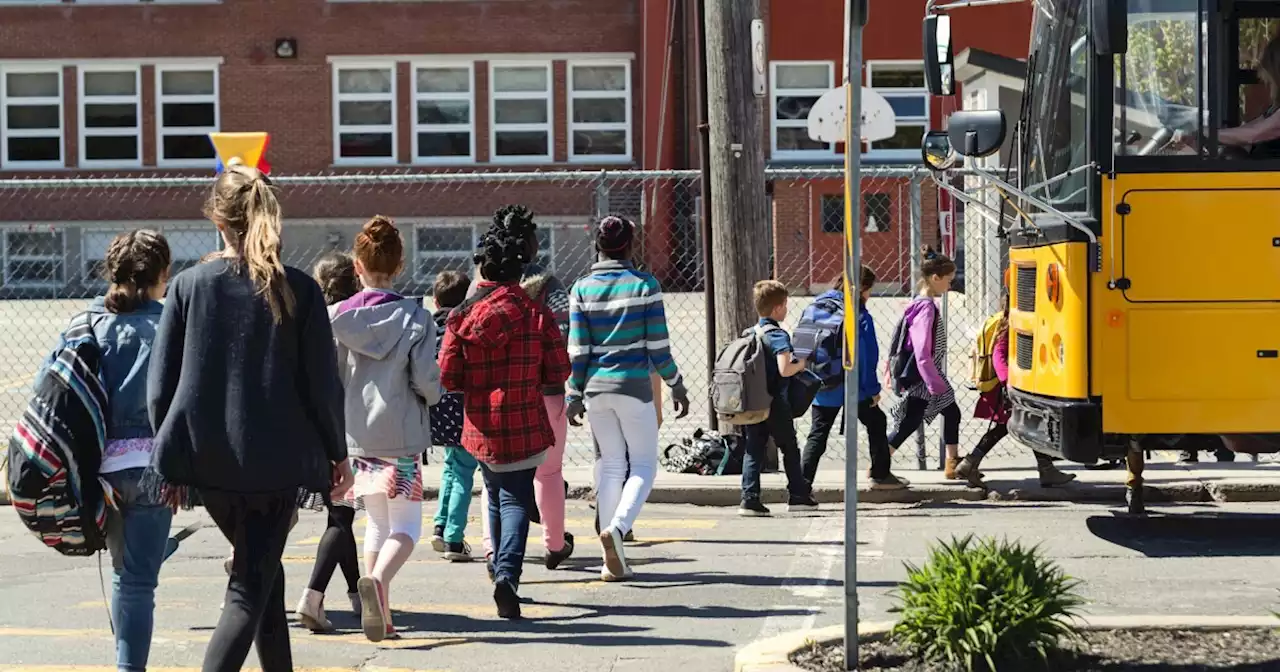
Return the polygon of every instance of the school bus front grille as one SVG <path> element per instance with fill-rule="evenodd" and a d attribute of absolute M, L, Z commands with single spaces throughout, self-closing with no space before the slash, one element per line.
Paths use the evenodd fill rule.
<path fill-rule="evenodd" d="M 1028 371 L 1032 369 L 1034 354 L 1034 338 L 1031 334 L 1021 333 L 1017 333 L 1015 341 L 1016 361 L 1017 365 L 1020 369 Z"/>
<path fill-rule="evenodd" d="M 1032 266 L 1018 266 L 1016 270 L 1016 307 L 1019 312 L 1033 313 L 1036 308 L 1036 268 Z"/>

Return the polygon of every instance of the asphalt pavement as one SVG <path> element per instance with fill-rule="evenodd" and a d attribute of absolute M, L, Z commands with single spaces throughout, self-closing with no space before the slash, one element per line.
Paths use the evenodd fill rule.
<path fill-rule="evenodd" d="M 313 635 L 295 628 L 292 643 L 298 670 L 517 670 L 532 672 L 689 669 L 729 670 L 737 647 L 779 632 L 840 623 L 843 590 L 843 517 L 835 504 L 813 514 L 777 514 L 772 519 L 739 519 L 733 509 L 660 504 L 646 507 L 635 530 L 639 541 L 628 548 L 638 579 L 625 585 L 599 582 L 600 554 L 591 537 L 592 512 L 584 502 L 569 503 L 569 529 L 579 535 L 579 553 L 554 573 L 541 566 L 540 530 L 534 526 L 522 589 L 526 620 L 514 623 L 497 620 L 482 563 L 449 564 L 422 545 L 393 585 L 394 619 L 405 638 L 377 646 L 364 640 L 355 619 L 343 609 L 345 587 L 339 573 L 328 594 L 330 617 L 341 630 L 334 635 Z M 957 502 L 867 506 L 859 517 L 858 584 L 862 616 L 870 621 L 891 618 L 892 587 L 905 576 L 904 562 L 920 563 L 937 538 L 971 533 L 1015 538 L 1041 547 L 1082 583 L 1090 614 L 1266 615 L 1280 603 L 1280 577 L 1273 567 L 1280 552 L 1280 506 L 1272 504 L 1214 504 L 1163 506 L 1144 522 L 1116 514 L 1111 506 L 1060 503 Z M 0 672 L 112 671 L 113 648 L 97 560 L 64 558 L 39 546 L 21 527 L 14 513 L 0 511 Z M 198 671 L 226 581 L 220 565 L 227 545 L 212 528 L 195 533 L 166 565 L 159 590 L 152 670 Z M 285 561 L 291 604 L 306 582 L 324 519 L 306 512 L 290 539 Z M 175 519 L 174 530 L 200 519 L 200 512 L 187 512 Z M 478 549 L 478 522 L 468 532 Z M 103 566 L 109 591 L 110 565 L 104 557 Z"/>

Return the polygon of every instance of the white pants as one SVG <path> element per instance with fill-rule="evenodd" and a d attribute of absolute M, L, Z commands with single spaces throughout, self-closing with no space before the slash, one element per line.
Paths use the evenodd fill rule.
<path fill-rule="evenodd" d="M 365 554 L 375 554 L 379 552 L 386 541 L 393 535 L 403 535 L 409 538 L 411 545 L 416 545 L 421 536 L 422 528 L 422 502 L 409 501 L 403 498 L 389 498 L 385 495 L 365 495 L 361 498 L 368 516 L 368 523 L 364 538 L 363 550 Z"/>
<path fill-rule="evenodd" d="M 622 532 L 631 530 L 642 507 L 653 487 L 658 461 L 658 427 L 654 402 L 642 402 L 634 397 L 617 394 L 599 394 L 587 399 L 587 417 L 600 451 L 600 461 L 597 471 L 597 512 L 602 530 L 611 527 Z M 630 478 L 626 477 L 630 461 Z"/>

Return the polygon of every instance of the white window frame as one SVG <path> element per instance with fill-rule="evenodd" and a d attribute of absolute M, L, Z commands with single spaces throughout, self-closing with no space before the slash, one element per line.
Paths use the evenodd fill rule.
<path fill-rule="evenodd" d="M 489 122 L 490 162 L 497 164 L 528 164 L 553 163 L 555 154 L 554 69 L 552 61 L 489 61 Z M 499 125 L 496 120 L 496 102 L 500 100 L 541 100 L 545 94 L 548 121 L 544 124 L 505 124 Z M 547 74 L 547 89 L 543 92 L 497 92 L 495 71 L 504 68 L 531 68 L 533 67 L 545 67 Z M 500 130 L 512 132 L 536 132 L 545 131 L 547 135 L 547 154 L 538 156 L 498 156 L 497 151 L 497 135 Z"/>
<path fill-rule="evenodd" d="M 0 66 L 0 170 L 37 170 L 65 168 L 66 153 L 65 130 L 65 85 L 63 68 L 59 66 Z M 45 106 L 54 104 L 58 107 L 58 125 L 56 133 L 59 143 L 59 158 L 55 161 L 14 161 L 9 158 L 8 138 L 12 137 L 43 138 L 54 137 L 53 129 L 8 129 L 8 110 L 10 106 L 21 106 L 34 105 Z M 58 82 L 58 94 L 56 99 L 45 97 L 14 99 L 22 101 L 16 104 L 8 99 L 6 91 L 8 74 L 55 74 Z"/>
<path fill-rule="evenodd" d="M 134 63 L 126 64 L 95 63 L 80 65 L 77 69 L 77 95 L 78 99 L 77 120 L 79 139 L 79 168 L 139 168 L 143 166 L 142 71 L 141 65 Z M 137 122 L 133 128 L 98 128 L 90 130 L 85 126 L 86 114 L 85 107 L 90 104 L 134 104 Z M 85 94 L 85 74 L 102 72 L 132 72 L 135 79 L 135 94 L 131 96 L 96 96 L 90 97 Z M 86 158 L 88 137 L 134 137 L 136 141 L 136 160 L 91 160 Z"/>
<path fill-rule="evenodd" d="M 332 125 L 333 137 L 332 161 L 334 166 L 385 166 L 398 164 L 398 63 L 394 61 L 364 61 L 348 63 L 334 60 L 331 64 Z M 390 70 L 391 91 L 387 93 L 340 94 L 339 90 L 340 72 L 344 70 L 370 70 L 375 69 Z M 341 102 L 391 102 L 391 121 L 390 125 L 350 126 L 340 125 L 340 106 Z M 342 157 L 340 136 L 344 133 L 389 133 L 391 137 L 391 157 Z"/>
<path fill-rule="evenodd" d="M 628 163 L 633 160 L 633 103 L 632 92 L 633 88 L 631 62 L 624 60 L 577 60 L 566 63 L 566 91 L 568 99 L 567 113 L 568 129 L 568 154 L 570 162 L 583 163 L 606 163 L 613 162 Z M 574 131 L 625 131 L 625 153 L 616 155 L 577 155 L 574 150 Z M 574 70 L 579 67 L 622 67 L 624 71 L 625 90 L 621 91 L 591 91 L 579 92 L 574 89 Z M 609 123 L 578 123 L 574 121 L 574 105 L 578 99 L 594 99 L 613 100 L 623 98 L 625 106 L 625 118 L 623 122 Z"/>
<path fill-rule="evenodd" d="M 44 230 L 37 230 L 33 227 L 6 227 L 3 231 L 3 269 L 4 287 L 11 289 L 60 289 L 66 286 L 68 274 L 66 248 L 67 250 L 67 228 L 62 226 L 55 226 Z M 57 255 L 10 255 L 9 238 L 12 233 L 48 233 L 61 234 L 61 249 Z M 58 279 L 52 282 L 15 281 L 10 278 L 10 264 L 16 262 L 41 262 L 43 261 L 54 261 L 61 264 L 61 272 Z"/>
<path fill-rule="evenodd" d="M 410 63 L 413 86 L 412 112 L 413 126 L 413 163 L 421 165 L 444 165 L 473 164 L 476 160 L 476 94 L 475 61 L 418 61 Z M 419 154 L 418 136 L 423 133 L 464 132 L 470 135 L 470 155 L 463 157 L 446 157 L 424 156 Z M 469 88 L 467 93 L 423 93 L 418 90 L 417 74 L 419 70 L 454 70 L 466 68 L 469 75 Z M 468 101 L 470 120 L 468 124 L 420 124 L 418 116 L 418 105 L 419 101 Z"/>
<path fill-rule="evenodd" d="M 218 64 L 209 64 L 171 65 L 155 65 L 155 86 L 156 166 L 163 168 L 206 168 L 216 161 L 216 158 L 208 160 L 164 159 L 164 138 L 169 135 L 190 136 L 219 132 L 220 128 L 221 115 L 220 94 L 220 69 Z M 187 103 L 204 104 L 212 103 L 214 107 L 214 125 L 210 127 L 185 127 L 167 128 L 164 124 L 163 107 L 166 103 L 177 104 Z M 163 90 L 163 74 L 167 72 L 209 72 L 213 74 L 213 94 L 185 95 L 164 95 Z"/>
<path fill-rule="evenodd" d="M 927 134 L 931 123 L 931 99 L 927 87 L 894 88 L 872 88 L 873 72 L 878 69 L 882 71 L 898 71 L 907 70 L 924 72 L 923 60 L 874 60 L 865 63 L 865 86 L 878 92 L 887 99 L 898 97 L 902 98 L 918 96 L 924 100 L 924 117 L 896 117 L 896 127 L 921 127 Z M 865 156 L 871 158 L 919 163 L 921 159 L 919 148 L 898 149 L 875 149 L 875 143 L 867 143 L 868 150 Z"/>
<path fill-rule="evenodd" d="M 796 128 L 807 129 L 807 119 L 791 120 L 778 120 L 777 115 L 777 102 L 780 97 L 803 96 L 820 97 L 834 88 L 835 61 L 808 60 L 810 61 L 770 61 L 770 93 L 769 97 L 771 154 L 772 159 L 837 159 L 836 147 L 835 143 L 828 143 L 826 150 L 778 150 L 778 128 Z M 778 88 L 778 66 L 826 66 L 828 74 L 826 89 L 804 89 Z"/>
<path fill-rule="evenodd" d="M 448 259 L 459 258 L 464 260 L 463 266 L 469 268 L 479 239 L 479 225 L 474 221 L 442 221 L 438 223 L 420 223 L 414 226 L 413 255 L 413 276 L 416 283 L 430 283 L 434 281 L 434 277 L 424 277 L 421 272 L 422 260 L 427 258 Z M 464 251 L 423 251 L 420 246 L 420 239 L 424 234 L 428 235 L 433 231 L 438 231 L 444 229 L 470 229 L 471 241 L 469 249 Z"/>

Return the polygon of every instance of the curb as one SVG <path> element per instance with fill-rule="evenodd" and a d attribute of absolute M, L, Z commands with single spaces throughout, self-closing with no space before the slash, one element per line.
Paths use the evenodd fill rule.
<path fill-rule="evenodd" d="M 1230 630 L 1276 629 L 1280 624 L 1274 617 L 1244 616 L 1220 616 L 1142 615 L 1136 616 L 1091 616 L 1078 619 L 1080 628 L 1086 631 L 1109 630 L 1170 630 L 1212 632 Z M 844 625 L 790 632 L 754 642 L 740 649 L 735 657 L 734 672 L 803 672 L 802 668 L 790 663 L 790 655 L 812 643 L 828 644 L 842 640 L 844 636 Z M 859 623 L 859 637 L 861 641 L 879 641 L 892 629 L 893 622 Z"/>

